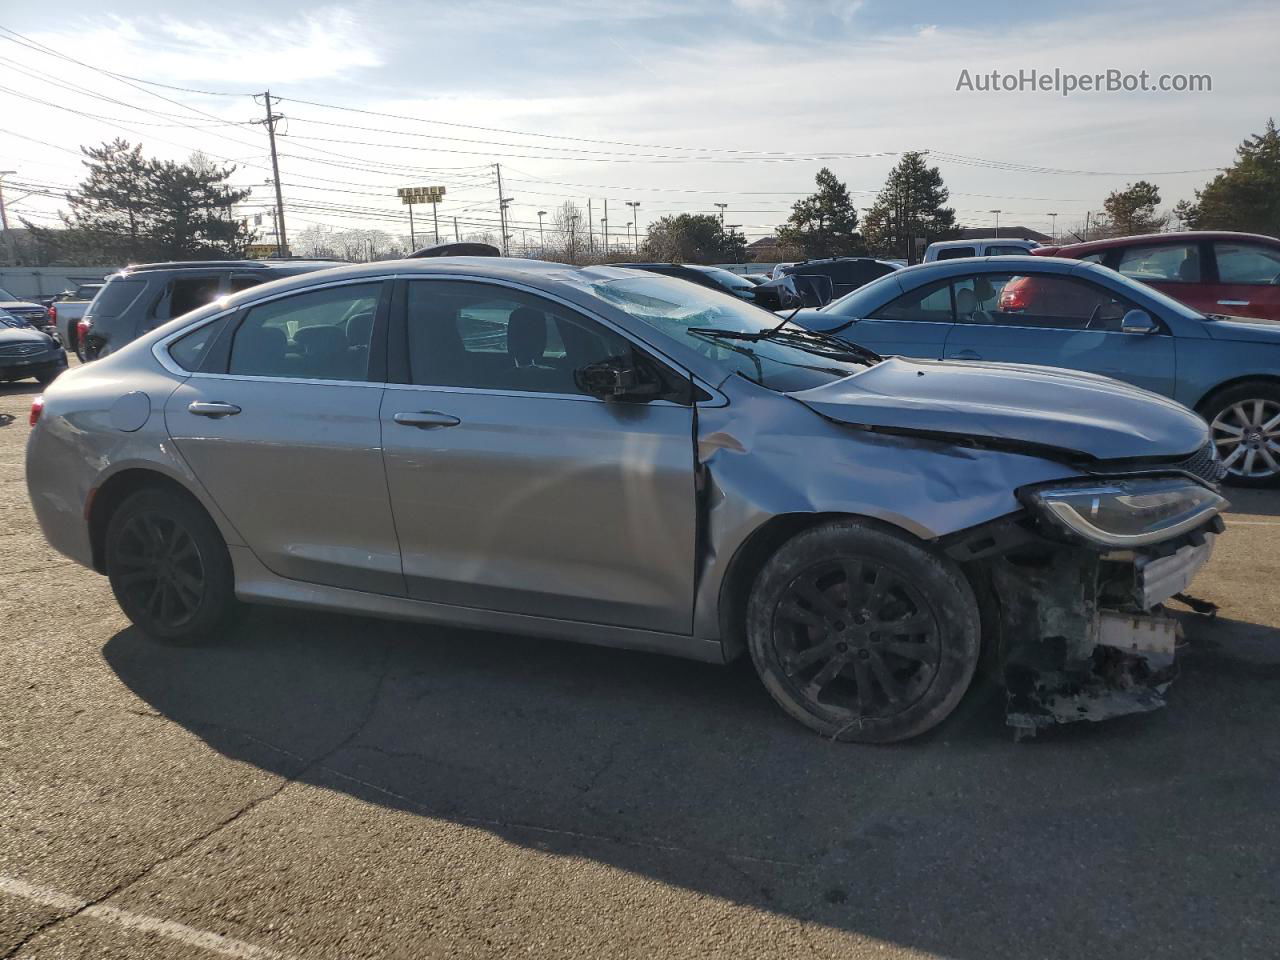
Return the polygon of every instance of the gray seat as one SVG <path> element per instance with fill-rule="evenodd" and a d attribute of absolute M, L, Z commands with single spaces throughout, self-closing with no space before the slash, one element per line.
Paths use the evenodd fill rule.
<path fill-rule="evenodd" d="M 291 376 L 287 362 L 287 338 L 285 332 L 277 327 L 259 327 L 255 329 L 243 329 L 237 333 L 233 345 L 229 368 L 231 373 L 249 376 Z"/>

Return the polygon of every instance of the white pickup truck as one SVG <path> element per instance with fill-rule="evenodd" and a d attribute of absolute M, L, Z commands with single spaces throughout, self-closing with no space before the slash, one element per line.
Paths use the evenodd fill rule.
<path fill-rule="evenodd" d="M 80 354 L 79 345 L 78 322 L 85 314 L 93 299 L 102 288 L 105 282 L 79 283 L 74 291 L 69 291 L 55 299 L 49 308 L 49 314 L 55 325 L 57 336 L 68 351 Z"/>

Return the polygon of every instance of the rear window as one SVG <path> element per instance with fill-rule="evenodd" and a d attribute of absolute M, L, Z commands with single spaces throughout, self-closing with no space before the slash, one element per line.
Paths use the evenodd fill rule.
<path fill-rule="evenodd" d="M 1021 246 L 1005 245 L 992 245 L 987 247 L 986 252 L 988 256 L 996 256 L 1025 255 L 1029 253 L 1029 249 Z"/>
<path fill-rule="evenodd" d="M 936 260 L 943 260 L 972 257 L 976 255 L 976 249 L 971 246 L 944 248 L 939 250 L 937 256 Z"/>
<path fill-rule="evenodd" d="M 97 317 L 112 316 L 120 314 L 130 307 L 146 287 L 146 282 L 141 279 L 112 278 L 95 297 L 92 306 L 92 312 Z"/>

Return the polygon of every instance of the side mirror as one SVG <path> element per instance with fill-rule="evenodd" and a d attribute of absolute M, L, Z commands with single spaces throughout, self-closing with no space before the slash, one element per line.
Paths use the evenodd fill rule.
<path fill-rule="evenodd" d="M 657 398 L 662 393 L 662 387 L 658 382 L 642 377 L 630 359 L 619 356 L 614 356 L 587 364 L 573 371 L 575 384 L 584 394 L 606 400 L 639 400 L 646 401 Z"/>
<path fill-rule="evenodd" d="M 1120 326 L 1121 332 L 1132 334 L 1150 334 L 1156 332 L 1159 328 L 1155 320 L 1145 311 L 1138 309 L 1131 309 L 1125 313 L 1121 319 Z"/>

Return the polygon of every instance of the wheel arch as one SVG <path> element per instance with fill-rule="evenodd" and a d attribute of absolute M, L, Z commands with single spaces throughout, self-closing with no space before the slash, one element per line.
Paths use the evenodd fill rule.
<path fill-rule="evenodd" d="M 127 498 L 139 491 L 146 489 L 160 489 L 172 491 L 189 500 L 208 516 L 208 512 L 198 496 L 180 482 L 162 471 L 145 467 L 130 467 L 113 474 L 94 490 L 88 506 L 88 523 L 93 569 L 101 574 L 106 574 L 105 553 L 106 532 L 112 515 Z"/>
<path fill-rule="evenodd" d="M 1219 383 L 1204 393 L 1191 407 L 1203 417 L 1211 403 L 1220 395 L 1234 388 L 1250 383 L 1257 383 L 1264 384 L 1274 389 L 1280 389 L 1280 376 L 1272 374 L 1259 373 L 1244 375 Z"/>

